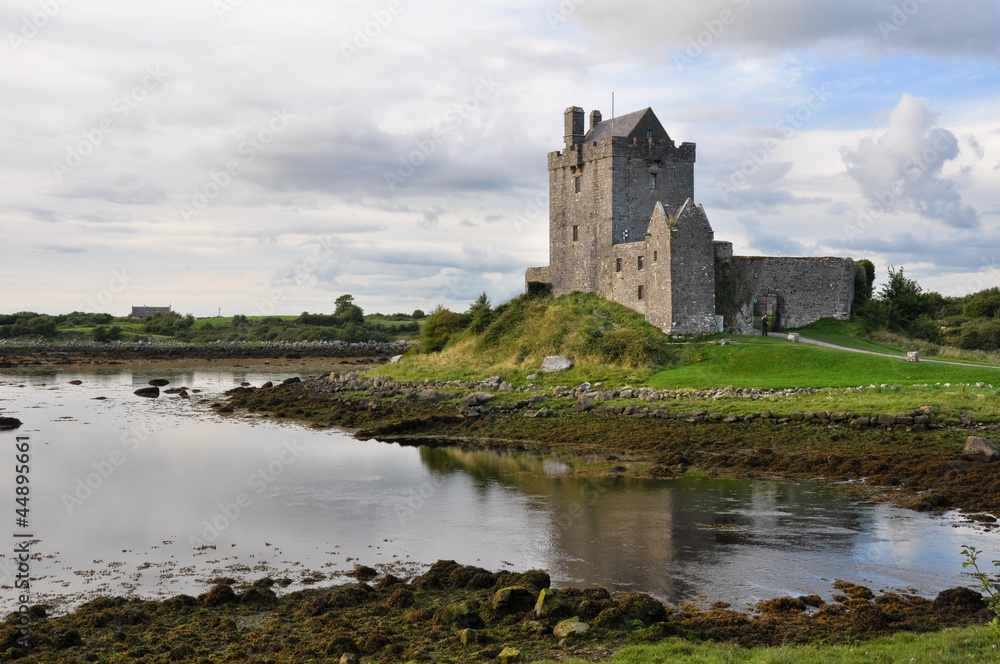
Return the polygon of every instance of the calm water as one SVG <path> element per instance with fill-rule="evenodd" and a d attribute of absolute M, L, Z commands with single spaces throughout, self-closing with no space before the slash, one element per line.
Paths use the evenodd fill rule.
<path fill-rule="evenodd" d="M 26 424 L 16 432 L 0 432 L 0 503 L 8 506 L 4 539 L 14 534 L 14 435 L 31 436 L 30 531 L 35 535 L 34 592 L 65 599 L 65 606 L 98 592 L 156 597 L 203 592 L 212 577 L 289 577 L 296 583 L 333 583 L 358 562 L 407 575 L 442 557 L 495 570 L 546 568 L 557 583 L 643 590 L 673 603 L 697 595 L 738 605 L 784 594 L 831 594 L 835 577 L 883 589 L 914 589 L 927 596 L 964 582 L 959 551 L 966 542 L 1000 558 L 1000 533 L 983 533 L 951 517 L 932 516 L 839 498 L 820 485 L 692 480 L 665 482 L 572 479 L 565 471 L 582 459 L 540 460 L 524 455 L 403 447 L 253 418 L 227 419 L 213 414 L 200 399 L 218 400 L 222 392 L 245 380 L 257 385 L 288 375 L 198 372 L 0 375 L 0 414 L 16 416 Z M 131 394 L 156 376 L 203 392 L 186 399 L 170 396 L 144 400 Z M 0 610 L 12 608 L 10 553 L 0 556 Z"/>

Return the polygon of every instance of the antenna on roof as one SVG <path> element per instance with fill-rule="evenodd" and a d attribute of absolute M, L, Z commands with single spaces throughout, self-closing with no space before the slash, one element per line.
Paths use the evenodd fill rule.
<path fill-rule="evenodd" d="M 611 142 L 614 143 L 615 137 L 615 94 L 613 91 L 611 94 Z M 612 158 L 611 162 L 613 165 L 614 161 Z"/>

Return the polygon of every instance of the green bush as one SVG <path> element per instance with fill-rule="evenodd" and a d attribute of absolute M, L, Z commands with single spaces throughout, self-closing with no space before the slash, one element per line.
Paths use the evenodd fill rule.
<path fill-rule="evenodd" d="M 452 336 L 463 329 L 461 317 L 457 314 L 449 310 L 439 306 L 427 317 L 422 327 L 419 342 L 420 353 L 432 353 L 441 351 L 447 344 Z"/>
<path fill-rule="evenodd" d="M 994 287 L 976 293 L 968 297 L 962 311 L 963 315 L 972 318 L 991 318 L 995 316 L 1000 309 L 1000 288 Z"/>
<path fill-rule="evenodd" d="M 965 324 L 960 328 L 957 345 L 964 350 L 972 350 L 995 351 L 1000 350 L 1000 321 L 993 319 L 978 319 Z"/>
<path fill-rule="evenodd" d="M 632 328 L 612 328 L 607 330 L 599 329 L 588 330 L 587 335 L 581 349 L 585 353 L 609 364 L 617 364 L 631 368 L 663 366 L 671 362 L 674 358 L 673 351 L 667 339 L 662 335 L 650 334 L 647 330 Z"/>
<path fill-rule="evenodd" d="M 466 315 L 470 321 L 468 326 L 472 333 L 479 334 L 486 330 L 492 320 L 493 314 L 491 303 L 484 290 L 480 295 L 471 305 Z"/>
<path fill-rule="evenodd" d="M 97 325 L 91 331 L 91 337 L 94 341 L 102 343 L 119 340 L 122 336 L 122 331 L 120 327 L 115 325 L 109 327 L 104 325 Z"/>

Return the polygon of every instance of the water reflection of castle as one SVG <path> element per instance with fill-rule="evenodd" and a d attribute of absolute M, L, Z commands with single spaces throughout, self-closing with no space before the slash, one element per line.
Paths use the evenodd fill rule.
<path fill-rule="evenodd" d="M 670 603 L 679 603 L 713 586 L 712 599 L 745 602 L 786 593 L 803 594 L 805 589 L 796 589 L 792 570 L 784 569 L 776 550 L 789 556 L 801 551 L 804 566 L 813 556 L 849 555 L 863 518 L 855 506 L 813 486 L 770 483 L 678 480 L 671 482 L 614 478 L 582 478 L 545 474 L 541 460 L 524 453 L 501 454 L 452 448 L 421 448 L 421 460 L 436 473 L 462 471 L 471 477 L 481 500 L 499 483 L 536 499 L 525 503 L 533 513 L 522 521 L 538 525 L 538 511 L 546 514 L 544 532 L 530 534 L 551 573 L 557 584 L 586 586 L 596 583 L 616 590 L 649 592 Z M 726 583 L 731 576 L 740 581 Z"/>

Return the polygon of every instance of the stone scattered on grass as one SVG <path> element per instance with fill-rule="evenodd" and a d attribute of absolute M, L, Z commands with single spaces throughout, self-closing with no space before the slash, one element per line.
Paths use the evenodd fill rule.
<path fill-rule="evenodd" d="M 550 373 L 571 370 L 574 366 L 574 361 L 566 357 L 567 356 L 549 356 L 544 359 L 540 368 L 544 372 Z"/>

